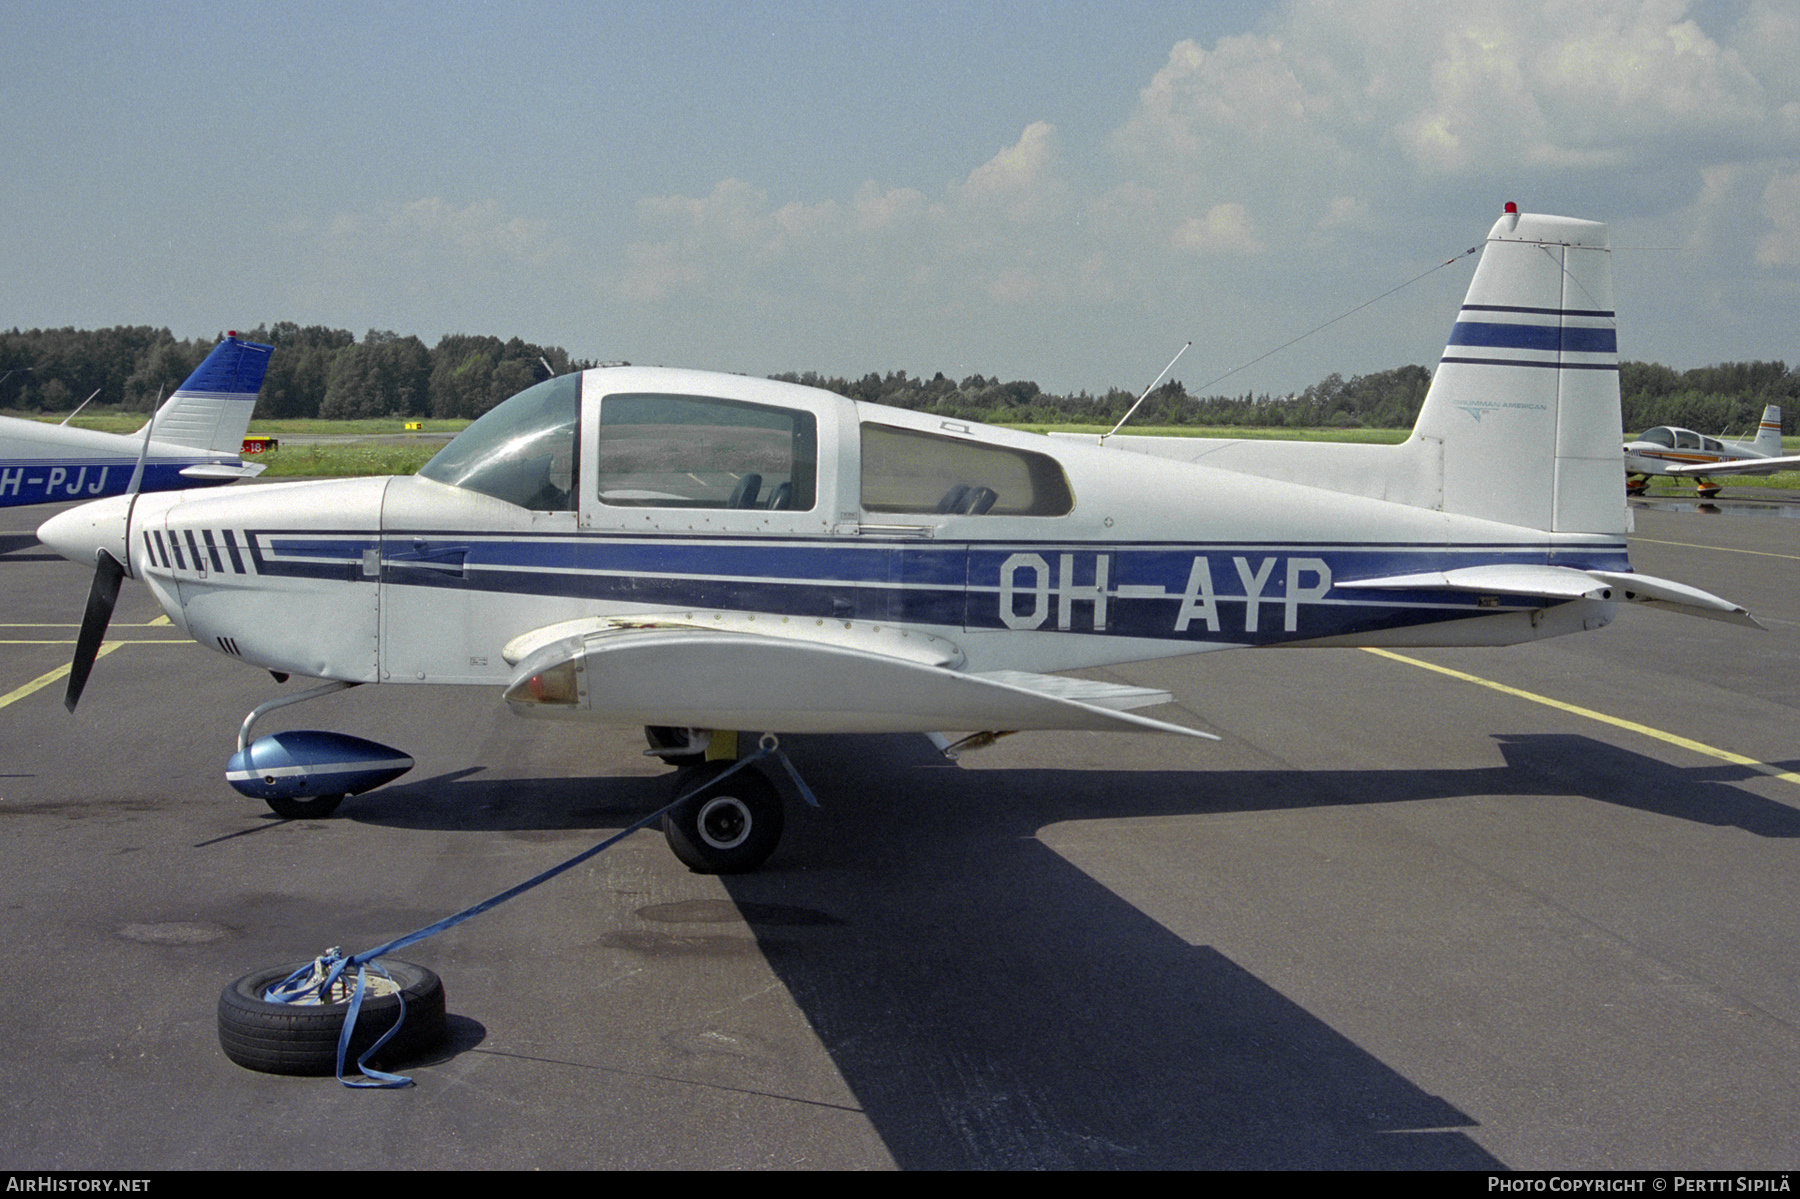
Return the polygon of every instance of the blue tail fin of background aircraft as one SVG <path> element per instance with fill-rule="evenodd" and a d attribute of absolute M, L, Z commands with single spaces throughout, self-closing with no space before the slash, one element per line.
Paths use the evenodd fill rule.
<path fill-rule="evenodd" d="M 272 347 L 238 340 L 235 333 L 229 333 L 155 414 L 152 439 L 194 448 L 234 454 L 239 451 L 270 360 Z"/>

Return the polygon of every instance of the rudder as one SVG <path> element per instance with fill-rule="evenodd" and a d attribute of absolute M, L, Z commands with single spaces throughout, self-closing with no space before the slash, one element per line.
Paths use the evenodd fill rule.
<path fill-rule="evenodd" d="M 1494 225 L 1411 439 L 1441 449 L 1444 511 L 1554 532 L 1623 533 L 1626 529 L 1618 367 L 1611 263 L 1606 224 L 1568 218 L 1509 212 Z"/>

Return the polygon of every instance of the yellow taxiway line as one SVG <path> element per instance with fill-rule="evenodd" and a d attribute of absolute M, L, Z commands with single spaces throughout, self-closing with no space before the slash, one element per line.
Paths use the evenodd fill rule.
<path fill-rule="evenodd" d="M 70 665 L 65 664 L 5 694 L 0 696 L 0 708 L 6 707 L 67 676 L 70 672 Z M 127 642 L 119 641 L 106 641 L 101 646 L 96 657 L 96 661 L 117 649 Z"/>
<path fill-rule="evenodd" d="M 1800 561 L 1800 555 L 1795 555 L 1711 545 L 1702 545 L 1690 543 L 1630 536 L 1630 540 L 1643 542 L 1649 544 L 1658 544 L 1679 547 L 1773 557 L 1793 561 Z"/>
<path fill-rule="evenodd" d="M 1380 648 L 1363 647 L 1365 652 L 1471 683 L 1588 719 L 1630 731 L 1709 757 L 1743 767 L 1791 784 L 1800 785 L 1800 774 L 1662 730 L 1510 686 L 1461 671 L 1438 665 Z"/>

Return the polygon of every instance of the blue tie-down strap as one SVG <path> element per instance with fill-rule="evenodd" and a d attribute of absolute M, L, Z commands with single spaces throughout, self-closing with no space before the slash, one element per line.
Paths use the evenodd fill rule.
<path fill-rule="evenodd" d="M 412 1079 L 378 1070 L 368 1064 L 375 1054 L 397 1034 L 405 1020 L 406 1010 L 404 988 L 375 960 L 356 961 L 343 955 L 339 948 L 333 947 L 265 992 L 262 998 L 268 1002 L 296 1004 L 332 1004 L 342 1002 L 342 992 L 348 984 L 342 976 L 353 963 L 357 968 L 356 981 L 338 1040 L 335 1077 L 346 1086 L 390 1088 L 412 1085 Z M 399 1014 L 393 1025 L 359 1056 L 355 1064 L 364 1077 L 360 1079 L 345 1078 L 345 1062 L 363 1001 L 370 992 L 368 970 L 370 966 L 392 987 L 399 1004 Z"/>
<path fill-rule="evenodd" d="M 265 992 L 264 1000 L 281 1003 L 326 1003 L 342 1001 L 331 997 L 348 968 L 357 968 L 357 978 L 338 1043 L 337 1077 L 345 1086 L 386 1089 L 413 1085 L 410 1078 L 387 1073 L 366 1065 L 374 1053 L 398 1032 L 406 1016 L 402 995 L 400 1019 L 354 1063 L 365 1077 L 351 1080 L 344 1075 L 345 1059 L 368 985 L 366 967 L 373 966 L 382 977 L 393 981 L 377 960 L 471 919 L 576 867 L 664 816 L 700 790 L 696 787 L 595 845 L 517 885 L 435 923 L 368 950 L 344 957 L 335 947 Z M 817 807 L 819 803 L 771 734 L 763 737 L 756 752 L 737 761 L 730 768 L 701 785 L 709 786 L 762 758 L 773 757 L 783 765 L 808 804 Z"/>

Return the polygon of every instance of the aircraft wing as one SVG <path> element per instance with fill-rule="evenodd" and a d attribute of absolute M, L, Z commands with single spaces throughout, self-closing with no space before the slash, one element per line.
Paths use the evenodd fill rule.
<path fill-rule="evenodd" d="M 1212 734 L 1134 714 L 1130 709 L 1171 701 L 1166 692 L 1082 679 L 1015 671 L 967 672 L 952 668 L 962 653 L 948 641 L 912 630 L 854 622 L 732 613 L 689 613 L 679 617 L 601 618 L 568 622 L 516 638 L 504 655 L 518 667 L 505 698 L 519 714 L 583 718 L 608 723 L 820 733 L 916 732 L 1045 729 L 1172 733 L 1217 740 Z"/>
<path fill-rule="evenodd" d="M 1686 477 L 1708 477 L 1720 475 L 1772 473 L 1779 471 L 1800 470 L 1800 454 L 1791 456 L 1740 459 L 1667 468 L 1664 473 L 1671 476 Z"/>
<path fill-rule="evenodd" d="M 1554 600 L 1622 600 L 1658 606 L 1689 615 L 1763 628 L 1745 609 L 1731 602 L 1686 585 L 1632 572 L 1616 572 L 1530 564 L 1498 564 L 1336 583 L 1334 587 L 1350 590 L 1443 591 L 1500 595 L 1531 596 Z"/>

